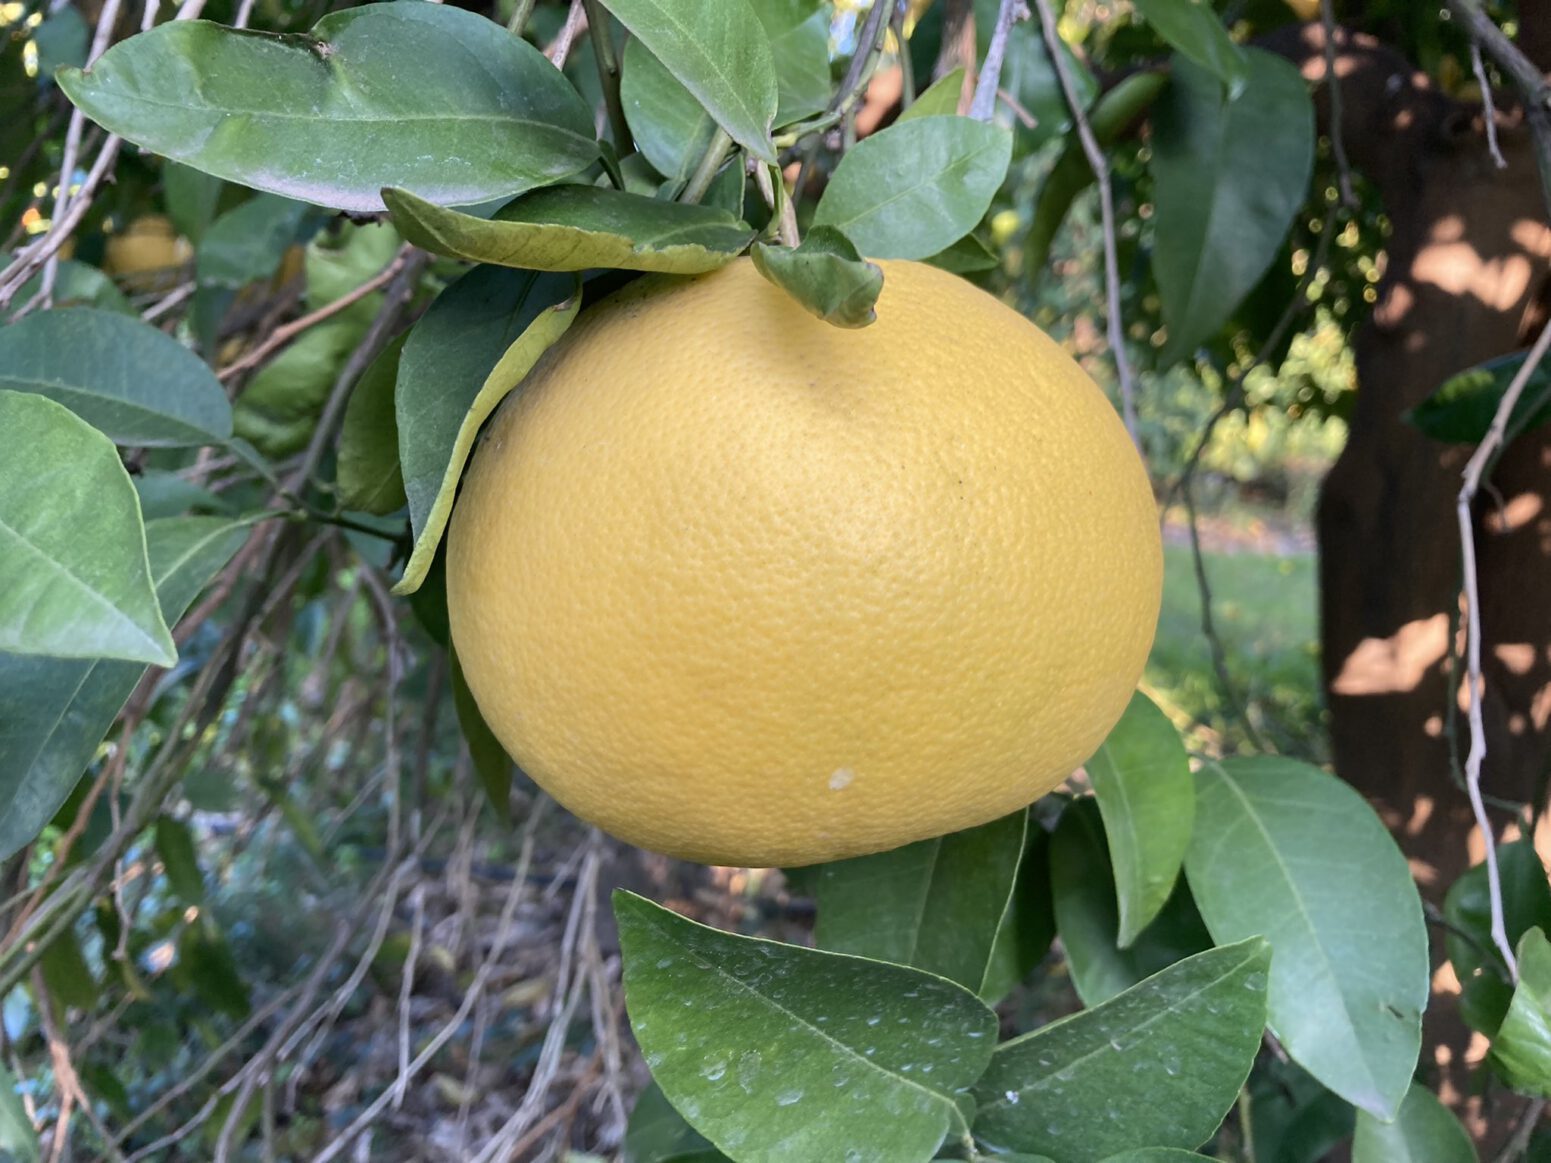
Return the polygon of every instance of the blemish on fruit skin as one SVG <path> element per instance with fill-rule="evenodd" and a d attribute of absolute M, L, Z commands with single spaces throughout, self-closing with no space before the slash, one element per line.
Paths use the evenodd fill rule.
<path fill-rule="evenodd" d="M 855 772 L 851 769 L 842 767 L 833 772 L 828 781 L 829 789 L 839 791 L 851 785 L 855 778 Z"/>

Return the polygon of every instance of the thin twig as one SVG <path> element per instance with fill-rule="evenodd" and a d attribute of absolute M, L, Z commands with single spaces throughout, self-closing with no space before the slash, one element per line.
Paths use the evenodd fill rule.
<path fill-rule="evenodd" d="M 514 7 L 513 13 L 508 24 L 508 31 L 514 36 L 521 36 L 525 28 L 535 6 L 536 0 L 518 0 Z"/>
<path fill-rule="evenodd" d="M 678 200 L 690 204 L 698 203 L 704 196 L 721 167 L 732 144 L 732 140 L 725 130 L 718 126 L 714 131 L 696 169 L 690 177 Z"/>
<path fill-rule="evenodd" d="M 606 16 L 598 0 L 584 0 L 600 84 L 603 91 L 607 115 L 617 151 L 622 155 L 629 153 L 633 148 L 631 131 L 625 117 L 620 95 L 620 66 L 615 53 Z"/>
<path fill-rule="evenodd" d="M 1478 0 L 1446 0 L 1447 7 L 1461 22 L 1469 36 L 1517 88 L 1523 101 L 1526 117 L 1534 143 L 1543 199 L 1551 213 L 1551 89 L 1539 67 L 1520 50 L 1485 12 Z"/>
<path fill-rule="evenodd" d="M 1320 12 L 1323 29 L 1323 47 L 1325 70 L 1325 84 L 1329 94 L 1329 134 L 1337 171 L 1337 181 L 1342 205 L 1349 209 L 1356 209 L 1358 202 L 1353 190 L 1350 164 L 1344 143 L 1342 91 L 1337 78 L 1335 37 L 1337 28 L 1334 16 L 1332 0 L 1320 0 Z"/>
<path fill-rule="evenodd" d="M 1492 936 L 1513 981 L 1518 979 L 1517 963 L 1506 930 L 1499 872 L 1497 867 L 1494 829 L 1483 802 L 1480 784 L 1487 747 L 1482 711 L 1482 687 L 1480 594 L 1476 560 L 1472 506 L 1490 462 L 1503 444 L 1506 428 L 1522 392 L 1551 347 L 1551 324 L 1543 328 L 1501 400 L 1488 432 L 1467 463 L 1457 501 L 1457 511 L 1463 567 L 1466 611 L 1468 718 L 1471 743 L 1465 762 L 1466 788 L 1483 841 L 1490 902 Z"/>
<path fill-rule="evenodd" d="M 1499 169 L 1507 169 L 1507 163 L 1500 149 L 1495 116 L 1495 110 L 1490 81 L 1486 72 L 1479 41 L 1471 40 L 1471 61 L 1473 71 L 1482 95 L 1483 112 L 1488 148 L 1495 165 Z"/>
<path fill-rule="evenodd" d="M 381 271 L 348 293 L 318 309 L 274 330 L 265 340 L 217 373 L 218 379 L 227 380 L 259 364 L 307 330 L 333 317 L 390 282 L 403 268 L 410 252 L 406 246 Z"/>
<path fill-rule="evenodd" d="M 1110 172 L 1106 157 L 1093 132 L 1071 74 L 1049 0 L 1035 0 L 1049 57 L 1058 79 L 1085 155 L 1093 172 L 1099 192 L 1105 261 L 1108 339 L 1115 362 L 1124 422 L 1134 444 L 1141 450 L 1140 432 L 1135 409 L 1133 376 L 1125 345 L 1124 327 L 1121 312 L 1121 284 L 1118 265 L 1118 249 Z"/>
<path fill-rule="evenodd" d="M 1012 27 L 1017 21 L 1027 18 L 1029 11 L 1023 0 L 1000 0 L 1000 6 L 985 58 L 979 73 L 969 111 L 969 117 L 986 123 L 993 118 L 997 99 L 999 82 L 1007 45 Z"/>
<path fill-rule="evenodd" d="M 568 16 L 559 34 L 545 53 L 557 70 L 563 70 L 575 40 L 582 30 L 586 22 L 586 13 L 583 0 L 573 0 Z"/>

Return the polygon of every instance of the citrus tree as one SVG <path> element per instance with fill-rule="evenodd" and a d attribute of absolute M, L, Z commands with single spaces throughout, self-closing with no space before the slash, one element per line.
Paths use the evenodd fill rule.
<path fill-rule="evenodd" d="M 1393 175 L 1353 173 L 1379 146 L 1351 138 L 1334 62 L 1378 50 L 1304 6 L 1140 0 L 1128 5 L 792 0 L 518 0 L 476 10 L 412 0 L 347 7 L 274 1 L 102 4 L 0 5 L 0 227 L 9 232 L 0 300 L 0 850 L 5 862 L 0 1148 L 17 1158 L 420 1158 L 383 1121 L 432 1076 L 462 1125 L 448 1158 L 552 1158 L 596 1076 L 619 1109 L 585 1147 L 635 1160 L 1314 1160 L 1347 1142 L 1357 1163 L 1476 1158 L 1422 1035 L 1435 963 L 1459 985 L 1450 1004 L 1489 1047 L 1473 1076 L 1472 1132 L 1520 1158 L 1551 1089 L 1551 887 L 1529 841 L 1497 845 L 1483 798 L 1480 615 L 1462 625 L 1465 723 L 1437 700 L 1470 755 L 1450 800 L 1485 822 L 1486 859 L 1420 896 L 1400 847 L 1359 791 L 1248 721 L 1225 749 L 1136 689 L 1159 609 L 1158 503 L 1185 499 L 1214 423 L 1237 410 L 1342 408 L 1290 368 L 1321 328 L 1345 342 L 1378 296 L 1386 216 L 1403 221 Z M 713 927 L 622 887 L 597 917 L 606 839 L 545 809 L 545 794 L 627 843 L 722 868 L 779 867 L 814 919 L 776 941 L 758 920 Z M 574 904 L 547 936 L 558 958 L 542 1037 L 515 1040 L 527 1088 L 483 1134 L 468 1135 L 482 1049 L 528 983 L 490 984 L 524 950 L 516 918 L 542 845 Z M 1542 417 L 1541 345 L 1426 390 L 1414 426 L 1462 448 L 1464 549 L 1474 497 L 1504 442 Z M 476 826 L 516 836 L 493 938 L 437 935 L 415 875 L 434 859 L 467 870 Z M 1524 59 L 1486 12 L 1462 0 L 1450 18 L 1377 3 L 1355 13 L 1442 74 L 1481 44 L 1509 82 Z M 306 1091 L 326 1060 L 373 1055 L 329 1035 L 374 997 L 399 1004 L 386 1073 Z M 417 974 L 454 979 L 462 1001 L 432 1034 L 412 1028 Z M 1178 375 L 1216 391 L 1205 435 L 1158 400 Z M 597 1037 L 568 1098 L 556 1084 L 587 997 Z M 1078 363 L 1010 303 L 1059 336 L 1097 316 L 1109 335 Z M 650 1085 L 636 1085 L 613 1011 L 616 977 Z M 1460 134 L 1498 148 L 1493 110 Z M 1476 561 L 1466 552 L 1467 611 L 1479 611 Z M 1535 802 L 1508 807 L 1526 836 L 1540 816 Z"/>

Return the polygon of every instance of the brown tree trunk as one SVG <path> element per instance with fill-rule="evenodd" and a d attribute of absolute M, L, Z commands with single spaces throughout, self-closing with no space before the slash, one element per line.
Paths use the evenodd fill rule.
<path fill-rule="evenodd" d="M 1337 42 L 1345 144 L 1353 162 L 1377 187 L 1392 225 L 1379 301 L 1355 340 L 1358 393 L 1348 444 L 1325 482 L 1318 515 L 1323 659 L 1336 770 L 1375 803 L 1403 846 L 1426 898 L 1439 905 L 1449 884 L 1481 855 L 1472 816 L 1452 762 L 1450 732 L 1467 739 L 1455 667 L 1461 571 L 1455 503 L 1468 448 L 1432 442 L 1403 417 L 1454 372 L 1522 347 L 1545 318 L 1541 303 L 1551 244 L 1529 133 L 1512 111 L 1499 115 L 1499 138 L 1508 167 L 1498 170 L 1488 153 L 1481 110 L 1446 98 L 1393 52 L 1368 39 L 1342 34 Z M 1528 803 L 1537 797 L 1546 765 L 1551 695 L 1551 435 L 1545 429 L 1520 439 L 1505 454 L 1493 478 L 1496 495 L 1485 497 L 1476 514 L 1488 739 L 1484 786 L 1496 796 Z M 1458 1018 L 1447 968 L 1436 977 L 1425 1050 L 1437 1066 L 1444 1095 L 1459 1103 L 1469 1091 L 1468 1067 L 1482 1052 Z M 1299 32 L 1300 52 L 1282 44 L 1312 81 L 1324 80 L 1322 31 L 1313 25 Z M 1525 47 L 1551 43 L 1551 14 L 1544 3 L 1521 4 Z"/>

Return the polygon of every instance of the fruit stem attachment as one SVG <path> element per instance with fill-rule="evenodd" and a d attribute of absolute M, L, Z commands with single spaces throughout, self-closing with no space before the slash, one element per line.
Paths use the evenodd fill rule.
<path fill-rule="evenodd" d="M 719 169 L 731 145 L 731 139 L 726 131 L 719 127 L 715 131 L 696 169 L 690 178 L 678 200 L 682 203 L 695 204 L 702 199 Z"/>

